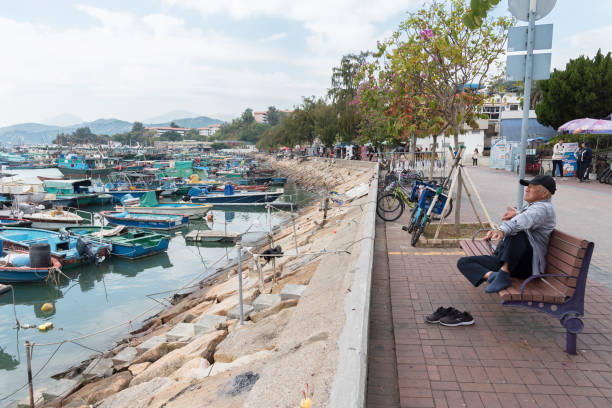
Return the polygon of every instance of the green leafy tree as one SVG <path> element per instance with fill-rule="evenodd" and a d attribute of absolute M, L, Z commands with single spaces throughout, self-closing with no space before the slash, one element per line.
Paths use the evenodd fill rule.
<path fill-rule="evenodd" d="M 357 109 L 352 102 L 355 98 L 358 90 L 355 78 L 359 72 L 369 53 L 365 52 L 358 54 L 349 54 L 342 57 L 339 66 L 332 68 L 331 87 L 327 92 L 337 113 L 338 128 L 338 132 L 342 141 L 352 141 L 357 135 L 359 120 L 357 116 Z"/>
<path fill-rule="evenodd" d="M 159 140 L 170 141 L 180 141 L 183 139 L 181 135 L 178 132 L 174 131 L 168 131 L 159 136 Z"/>
<path fill-rule="evenodd" d="M 277 110 L 275 106 L 270 106 L 267 111 L 267 121 L 269 125 L 274 126 L 275 126 L 279 124 L 282 117 L 282 113 L 281 112 Z"/>
<path fill-rule="evenodd" d="M 476 29 L 482 25 L 486 18 L 489 11 L 493 8 L 500 3 L 500 0 L 470 0 L 470 7 L 464 15 L 463 17 L 463 21 L 468 28 L 472 29 Z"/>
<path fill-rule="evenodd" d="M 555 69 L 548 80 L 539 81 L 542 94 L 541 102 L 536 106 L 537 120 L 542 124 L 551 126 L 556 129 L 563 124 L 573 119 L 589 117 L 594 118 L 603 118 L 612 112 L 612 61 L 610 52 L 605 55 L 599 50 L 593 59 L 583 56 L 569 61 L 566 65 L 565 70 L 559 70 Z"/>
<path fill-rule="evenodd" d="M 144 126 L 142 122 L 134 122 L 132 126 L 132 128 L 131 132 L 134 133 L 144 132 Z"/>
<path fill-rule="evenodd" d="M 254 122 L 255 120 L 254 116 L 253 115 L 253 111 L 251 108 L 247 108 L 243 113 L 241 116 L 241 119 L 244 124 L 249 124 Z"/>
<path fill-rule="evenodd" d="M 180 126 L 173 121 L 172 121 L 169 126 L 169 127 L 174 128 L 180 128 Z"/>

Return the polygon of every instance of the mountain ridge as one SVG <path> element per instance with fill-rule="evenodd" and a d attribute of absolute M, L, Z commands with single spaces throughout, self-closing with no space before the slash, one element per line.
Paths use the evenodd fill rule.
<path fill-rule="evenodd" d="M 129 122 L 112 118 L 107 119 L 102 118 L 92 121 L 79 123 L 66 126 L 47 125 L 33 122 L 10 125 L 11 126 L 0 127 L 0 139 L 3 144 L 10 144 L 27 143 L 31 144 L 46 143 L 51 143 L 55 138 L 58 133 L 73 133 L 77 128 L 88 127 L 95 134 L 107 135 L 112 136 L 116 134 L 128 132 L 132 129 L 133 122 Z M 207 126 L 213 124 L 221 124 L 223 121 L 205 116 L 197 116 L 199 117 L 175 119 L 167 122 L 154 124 L 145 124 L 145 126 L 168 126 L 173 122 L 182 127 L 191 128 L 198 128 Z"/>

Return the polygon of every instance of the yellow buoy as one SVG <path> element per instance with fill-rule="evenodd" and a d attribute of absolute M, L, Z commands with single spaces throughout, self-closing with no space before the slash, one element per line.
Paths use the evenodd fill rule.
<path fill-rule="evenodd" d="M 42 332 L 45 332 L 53 328 L 53 324 L 52 322 L 48 322 L 43 324 L 42 324 L 38 326 L 38 330 Z"/>
<path fill-rule="evenodd" d="M 42 305 L 41 310 L 43 312 L 47 313 L 53 311 L 54 307 L 52 303 L 46 303 Z"/>
<path fill-rule="evenodd" d="M 312 402 L 311 398 L 303 398 L 301 401 L 300 408 L 311 408 Z"/>

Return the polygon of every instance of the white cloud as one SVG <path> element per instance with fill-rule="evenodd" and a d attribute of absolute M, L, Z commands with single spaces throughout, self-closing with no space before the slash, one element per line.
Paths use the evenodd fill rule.
<path fill-rule="evenodd" d="M 259 39 L 259 42 L 270 42 L 277 41 L 283 39 L 287 37 L 287 33 L 285 32 L 279 32 L 263 38 Z"/>
<path fill-rule="evenodd" d="M 205 16 L 222 14 L 238 20 L 261 16 L 281 18 L 299 22 L 310 33 L 307 39 L 311 50 L 317 54 L 332 53 L 336 54 L 373 48 L 376 40 L 382 39 L 376 25 L 413 7 L 421 4 L 422 0 L 388 0 L 384 2 L 376 2 L 364 0 L 338 0 L 334 1 L 324 0 L 297 1 L 275 0 L 258 1 L 244 0 L 208 0 L 204 2 L 197 0 L 163 0 L 167 5 L 184 7 L 196 10 Z"/>
<path fill-rule="evenodd" d="M 301 95 L 320 91 L 321 84 L 309 78 L 293 78 L 285 72 L 257 72 L 248 68 L 255 63 L 286 63 L 284 56 L 270 50 L 253 47 L 251 43 L 227 36 L 216 31 L 184 28 L 183 20 L 160 14 L 139 17 L 126 13 L 119 13 L 80 5 L 79 10 L 97 19 L 100 23 L 86 29 L 59 29 L 0 18 L 0 52 L 4 57 L 0 69 L 0 109 L 3 113 L 0 126 L 23 121 L 34 121 L 63 112 L 75 113 L 87 120 L 103 117 L 117 117 L 128 120 L 136 120 L 180 107 L 203 113 L 214 112 L 238 113 L 247 106 L 257 108 L 275 103 L 284 107 L 298 102 Z"/>
<path fill-rule="evenodd" d="M 552 68 L 564 69 L 567 62 L 571 59 L 575 59 L 582 55 L 592 58 L 600 47 L 603 54 L 612 51 L 612 49 L 606 39 L 612 38 L 612 25 L 595 28 L 569 36 L 560 38 L 555 45 L 561 45 L 552 49 Z"/>

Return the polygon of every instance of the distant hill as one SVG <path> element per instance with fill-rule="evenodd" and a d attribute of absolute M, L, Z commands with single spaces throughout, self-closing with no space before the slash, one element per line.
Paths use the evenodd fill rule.
<path fill-rule="evenodd" d="M 83 127 L 89 127 L 94 134 L 107 135 L 111 136 L 116 134 L 130 131 L 133 123 L 116 119 L 98 119 L 90 122 L 84 122 L 67 126 L 61 126 L 47 125 L 36 123 L 24 123 L 4 127 L 0 127 L 0 143 L 5 144 L 17 144 L 24 143 L 28 144 L 45 143 L 52 143 L 58 133 L 71 133 L 78 128 Z M 168 126 L 172 121 L 180 126 L 190 128 L 198 128 L 210 125 L 223 123 L 222 121 L 204 116 L 189 118 L 175 119 L 162 123 L 157 123 L 146 126 Z"/>
<path fill-rule="evenodd" d="M 189 111 L 183 110 L 173 110 L 157 116 L 144 119 L 143 122 L 146 123 L 155 123 L 155 124 L 168 122 L 168 123 L 177 118 L 194 118 L 200 116 L 197 114 Z"/>
<path fill-rule="evenodd" d="M 72 114 L 66 113 L 62 113 L 64 114 L 57 115 L 53 117 L 43 120 L 42 123 L 46 125 L 57 126 L 68 126 L 77 123 L 83 122 L 83 120 L 77 116 Z"/>
<path fill-rule="evenodd" d="M 224 121 L 204 116 L 199 117 L 191 118 L 175 119 L 167 122 L 161 123 L 149 124 L 146 126 L 169 126 L 170 123 L 173 122 L 182 127 L 187 128 L 199 128 L 207 126 L 214 124 L 220 124 Z"/>

